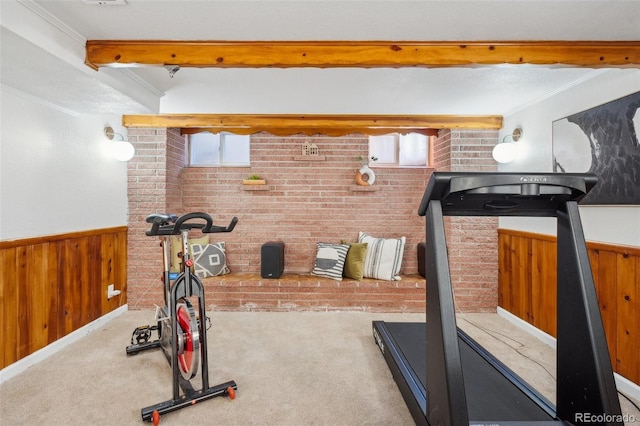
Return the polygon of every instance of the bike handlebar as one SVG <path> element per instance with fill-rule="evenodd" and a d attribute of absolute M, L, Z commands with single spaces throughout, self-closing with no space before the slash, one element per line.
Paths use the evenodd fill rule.
<path fill-rule="evenodd" d="M 209 214 L 201 212 L 191 212 L 180 217 L 172 214 L 161 214 L 157 213 L 149 215 L 145 221 L 152 224 L 152 228 L 144 233 L 148 236 L 173 235 L 178 235 L 184 230 L 201 229 L 203 233 L 212 233 L 231 232 L 235 227 L 238 221 L 237 217 L 233 217 L 229 225 L 225 227 L 221 226 L 213 225 L 213 220 Z M 193 220 L 204 220 L 206 223 L 198 222 L 193 222 Z"/>

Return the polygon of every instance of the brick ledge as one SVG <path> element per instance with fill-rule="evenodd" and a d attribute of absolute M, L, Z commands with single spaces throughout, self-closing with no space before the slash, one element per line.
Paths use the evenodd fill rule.
<path fill-rule="evenodd" d="M 247 272 L 234 272 L 224 275 L 201 279 L 204 284 L 211 281 L 242 283 L 243 282 L 255 282 L 260 281 L 268 283 L 280 282 L 285 283 L 311 283 L 315 282 L 322 283 L 360 283 L 364 284 L 379 283 L 388 283 L 395 284 L 410 283 L 417 284 L 421 283 L 423 289 L 425 286 L 425 279 L 418 274 L 400 274 L 401 280 L 394 281 L 370 278 L 365 278 L 359 280 L 343 277 L 342 281 L 332 279 L 313 275 L 309 273 L 284 273 L 280 278 L 263 278 L 259 273 Z"/>
<path fill-rule="evenodd" d="M 241 272 L 203 279 L 208 309 L 215 311 L 350 311 L 373 312 L 424 312 L 426 305 L 426 281 L 418 274 L 402 275 L 402 280 L 391 281 L 366 278 L 361 280 L 345 279 L 341 281 L 316 276 L 306 273 L 287 273 L 276 279 L 262 278 L 259 273 Z"/>

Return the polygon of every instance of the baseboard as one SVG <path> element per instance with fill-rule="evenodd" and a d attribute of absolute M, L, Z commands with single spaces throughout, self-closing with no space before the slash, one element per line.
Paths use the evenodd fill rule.
<path fill-rule="evenodd" d="M 546 344 L 556 350 L 556 338 L 539 329 L 527 322 L 516 316 L 510 312 L 500 307 L 497 307 L 497 314 L 513 324 L 519 328 L 520 328 L 542 341 Z"/>
<path fill-rule="evenodd" d="M 124 305 L 97 319 L 75 331 L 61 338 L 41 349 L 31 354 L 0 370 L 0 383 L 10 379 L 25 371 L 32 366 L 42 361 L 73 343 L 78 341 L 94 331 L 95 331 L 122 314 L 128 310 L 128 305 Z"/>
<path fill-rule="evenodd" d="M 497 310 L 497 314 L 521 329 L 527 332 L 553 348 L 556 349 L 556 338 L 544 332 L 506 310 L 498 306 Z M 614 376 L 617 389 L 626 396 L 640 402 L 640 385 L 639 385 L 620 375 L 614 372 Z"/>

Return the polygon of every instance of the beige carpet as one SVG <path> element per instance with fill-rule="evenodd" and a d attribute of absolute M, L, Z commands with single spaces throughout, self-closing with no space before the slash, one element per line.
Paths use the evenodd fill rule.
<path fill-rule="evenodd" d="M 371 320 L 404 321 L 423 321 L 424 314 L 315 313 L 216 313 L 210 315 L 214 326 L 209 331 L 210 381 L 212 385 L 234 379 L 239 384 L 236 399 L 215 398 L 163 416 L 161 425 L 365 425 L 412 425 L 413 421 L 382 357 L 372 338 Z M 148 311 L 130 311 L 115 319 L 105 326 L 0 386 L 0 422 L 2 426 L 27 425 L 142 425 L 139 409 L 171 398 L 171 371 L 159 349 L 127 357 L 125 350 L 135 326 L 151 323 L 155 314 Z M 459 325 L 514 369 L 550 399 L 555 400 L 555 357 L 552 349 L 494 314 L 466 314 L 459 317 Z M 623 412 L 633 414 L 640 420 L 640 412 L 622 398 Z"/>

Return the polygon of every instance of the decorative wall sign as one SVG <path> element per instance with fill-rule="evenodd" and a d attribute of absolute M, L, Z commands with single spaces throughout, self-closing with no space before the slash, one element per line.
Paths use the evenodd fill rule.
<path fill-rule="evenodd" d="M 316 144 L 311 143 L 308 141 L 302 145 L 302 155 L 305 156 L 318 156 L 319 152 L 319 150 Z"/>
<path fill-rule="evenodd" d="M 553 122 L 553 170 L 558 173 L 587 172 L 597 174 L 599 182 L 580 203 L 593 205 L 618 204 L 640 204 L 640 91 L 627 96 Z"/>

